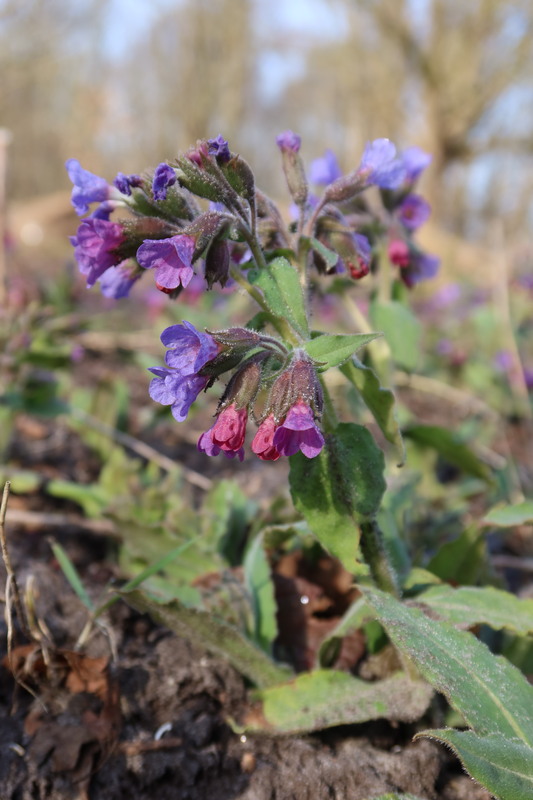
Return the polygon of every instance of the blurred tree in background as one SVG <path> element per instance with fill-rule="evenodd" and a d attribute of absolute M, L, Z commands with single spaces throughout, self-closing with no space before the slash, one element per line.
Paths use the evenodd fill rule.
<path fill-rule="evenodd" d="M 465 236 L 481 236 L 494 216 L 504 216 L 509 235 L 524 230 L 532 213 L 533 161 L 533 6 L 530 0 L 319 0 L 313 2 L 272 0 L 169 0 L 131 2 L 90 0 L 78 5 L 65 0 L 5 0 L 0 3 L 0 124 L 13 132 L 9 170 L 9 194 L 17 200 L 69 187 L 62 163 L 74 153 L 86 167 L 112 178 L 115 171 L 135 171 L 173 155 L 201 136 L 222 135 L 255 166 L 265 189 L 278 194 L 282 186 L 273 184 L 268 159 L 277 157 L 273 144 L 267 155 L 265 148 L 280 130 L 291 127 L 303 135 L 305 157 L 316 157 L 328 146 L 336 151 L 345 170 L 353 167 L 367 138 L 390 135 L 400 146 L 416 143 L 433 153 L 434 163 L 425 187 L 442 223 Z M 140 27 L 129 24 L 141 10 L 147 23 Z"/>

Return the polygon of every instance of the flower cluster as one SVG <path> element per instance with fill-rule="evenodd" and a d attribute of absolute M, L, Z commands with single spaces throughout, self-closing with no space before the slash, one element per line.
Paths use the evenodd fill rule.
<path fill-rule="evenodd" d="M 165 329 L 160 338 L 168 349 L 165 356 L 166 367 L 155 367 L 150 370 L 155 376 L 150 385 L 150 396 L 157 402 L 170 406 L 175 420 L 184 421 L 196 397 L 226 371 L 234 371 L 219 402 L 215 423 L 199 438 L 198 449 L 211 457 L 223 452 L 226 457 L 243 459 L 247 423 L 250 414 L 255 418 L 256 401 L 266 388 L 269 395 L 262 411 L 260 424 L 250 448 L 262 460 L 276 461 L 282 456 L 290 456 L 300 451 L 308 458 L 317 457 L 325 443 L 318 425 L 322 411 L 322 394 L 314 365 L 303 350 L 297 349 L 290 354 L 280 341 L 244 328 L 236 328 L 211 333 L 198 331 L 192 324 L 185 322 Z"/>

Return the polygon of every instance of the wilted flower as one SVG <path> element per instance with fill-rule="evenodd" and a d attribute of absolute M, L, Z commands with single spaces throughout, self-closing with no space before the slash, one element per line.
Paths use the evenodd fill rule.
<path fill-rule="evenodd" d="M 123 194 L 130 197 L 132 188 L 138 187 L 142 184 L 142 180 L 140 176 L 135 174 L 129 175 L 119 172 L 113 182 L 114 186 Z"/>

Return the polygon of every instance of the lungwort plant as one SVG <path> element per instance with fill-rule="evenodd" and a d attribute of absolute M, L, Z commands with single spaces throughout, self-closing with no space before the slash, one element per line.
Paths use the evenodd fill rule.
<path fill-rule="evenodd" d="M 210 290 L 215 284 L 248 294 L 255 314 L 246 325 L 218 328 L 215 312 L 208 330 L 184 320 L 163 330 L 164 364 L 151 367 L 150 396 L 169 409 L 177 422 L 184 423 L 198 395 L 223 381 L 212 426 L 200 436 L 197 447 L 206 457 L 253 458 L 274 462 L 288 457 L 294 513 L 285 523 L 255 524 L 249 508 L 245 522 L 253 530 L 242 563 L 244 577 L 239 590 L 226 585 L 227 615 L 198 603 L 198 591 L 176 591 L 171 602 L 139 587 L 123 594 L 127 601 L 187 637 L 223 654 L 253 683 L 261 712 L 244 722 L 245 729 L 287 733 L 383 718 L 399 721 L 437 720 L 434 690 L 445 695 L 458 726 L 419 731 L 453 748 L 472 776 L 503 800 L 523 800 L 533 794 L 533 689 L 520 671 L 501 655 L 496 655 L 469 629 L 507 631 L 526 643 L 533 632 L 533 603 L 493 587 L 452 588 L 448 581 L 451 561 L 458 565 L 466 552 L 478 559 L 484 523 L 468 531 L 424 569 L 411 569 L 404 542 L 395 533 L 393 504 L 385 498 L 384 455 L 368 428 L 338 416 L 347 406 L 332 398 L 329 371 L 339 371 L 346 391 L 365 403 L 401 465 L 405 453 L 390 388 L 394 362 L 412 371 L 417 365 L 419 326 L 404 301 L 410 289 L 437 274 L 439 259 L 421 251 L 414 236 L 431 211 L 415 186 L 431 158 L 415 146 L 399 154 L 387 138 L 368 143 L 356 168 L 343 175 L 331 150 L 306 169 L 300 153 L 300 137 L 288 130 L 276 139 L 291 200 L 287 222 L 277 205 L 256 187 L 252 169 L 221 137 L 202 141 L 175 160 L 139 175 L 118 174 L 112 185 L 69 159 L 73 206 L 83 219 L 72 241 L 75 257 L 89 288 L 98 283 L 105 297 L 125 298 L 138 281 L 147 279 L 171 299 L 177 299 L 196 274 Z M 272 553 L 297 541 L 337 559 L 355 587 L 352 601 L 338 625 L 322 640 L 314 669 L 295 676 L 276 647 L 278 624 L 272 575 Z M 376 681 L 331 667 L 346 637 L 362 629 L 376 652 L 388 641 L 394 667 Z M 479 480 L 492 480 L 485 467 L 447 431 L 419 427 L 410 434 L 460 460 Z M 342 332 L 314 330 L 314 308 L 330 295 L 340 316 L 349 314 L 358 331 Z M 237 564 L 224 523 L 212 540 L 231 567 Z M 361 281 L 370 286 L 369 320 L 352 297 Z M 211 498 L 216 508 L 233 503 L 234 495 L 215 491 Z M 513 512 L 524 522 L 533 516 L 527 503 Z M 250 602 L 239 611 L 243 591 Z M 255 427 L 246 446 L 249 424 Z"/>

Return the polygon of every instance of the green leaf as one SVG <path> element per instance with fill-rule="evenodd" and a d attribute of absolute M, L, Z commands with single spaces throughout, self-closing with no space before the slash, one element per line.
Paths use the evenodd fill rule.
<path fill-rule="evenodd" d="M 266 730 L 278 733 L 301 733 L 324 729 L 338 725 L 359 723 L 382 718 L 392 721 L 412 722 L 420 718 L 428 707 L 433 691 L 426 683 L 409 679 L 404 673 L 398 673 L 381 681 L 367 682 L 356 678 L 345 672 L 333 670 L 319 670 L 308 673 L 303 673 L 288 683 L 254 692 L 251 699 L 262 703 L 262 721 L 254 713 L 249 726 L 245 724 L 245 730 Z"/>
<path fill-rule="evenodd" d="M 60 479 L 54 479 L 49 482 L 46 488 L 48 493 L 55 497 L 71 500 L 79 504 L 87 516 L 95 518 L 100 516 L 109 502 L 110 498 L 107 492 L 98 484 L 82 484 Z"/>
<path fill-rule="evenodd" d="M 122 594 L 126 602 L 141 613 L 149 613 L 155 621 L 171 629 L 179 635 L 200 646 L 225 658 L 240 672 L 258 686 L 265 687 L 286 681 L 291 671 L 275 664 L 267 655 L 248 640 L 235 628 L 216 618 L 214 614 L 185 606 L 176 599 L 168 603 L 161 603 L 139 590 Z"/>
<path fill-rule="evenodd" d="M 338 335 L 330 334 L 322 334 L 311 340 L 304 345 L 305 350 L 312 359 L 319 363 L 318 372 L 324 372 L 333 367 L 339 366 L 349 359 L 357 350 L 380 336 L 380 333 L 370 333 L 368 334 Z"/>
<path fill-rule="evenodd" d="M 381 386 L 379 379 L 374 371 L 360 362 L 356 357 L 341 366 L 341 371 L 357 390 L 376 421 L 386 439 L 396 448 L 398 460 L 398 466 L 402 466 L 405 461 L 405 448 L 402 436 L 395 412 L 395 397 L 392 391 Z"/>
<path fill-rule="evenodd" d="M 421 325 L 408 308 L 396 300 L 384 303 L 380 302 L 371 303 L 370 314 L 373 327 L 383 332 L 396 363 L 411 371 L 417 368 L 421 351 Z"/>
<path fill-rule="evenodd" d="M 296 269 L 284 257 L 279 257 L 270 262 L 266 267 L 253 269 L 248 272 L 248 279 L 261 289 L 271 312 L 278 317 L 286 319 L 296 332 L 306 340 L 309 336 L 309 332 L 303 293 L 299 275 Z"/>
<path fill-rule="evenodd" d="M 51 541 L 50 546 L 64 574 L 71 586 L 73 590 L 81 601 L 90 611 L 94 610 L 94 605 L 86 590 L 75 566 L 62 546 L 57 542 Z"/>
<path fill-rule="evenodd" d="M 474 584 L 489 573 L 489 563 L 486 543 L 483 533 L 477 527 L 471 526 L 463 531 L 460 536 L 450 542 L 445 543 L 427 565 L 427 569 L 444 581 L 452 581 L 458 584 Z"/>
<path fill-rule="evenodd" d="M 332 665 L 338 657 L 343 638 L 362 627 L 363 623 L 368 620 L 372 613 L 364 597 L 358 597 L 347 610 L 333 630 L 324 638 L 320 645 L 318 653 L 318 662 L 321 667 L 327 667 Z"/>
<path fill-rule="evenodd" d="M 312 248 L 323 260 L 328 268 L 332 268 L 335 267 L 339 259 L 339 255 L 335 251 L 331 250 L 316 238 L 310 237 L 308 241 Z"/>
<path fill-rule="evenodd" d="M 521 635 L 533 634 L 533 599 L 521 599 L 510 593 L 491 587 L 463 587 L 456 589 L 445 583 L 428 589 L 416 597 L 416 603 L 422 603 L 432 609 L 452 623 L 473 626 L 479 624 L 486 624 L 497 630 L 507 629 Z"/>
<path fill-rule="evenodd" d="M 251 543 L 247 551 L 244 561 L 244 571 L 245 583 L 251 596 L 254 622 L 253 640 L 266 652 L 271 654 L 272 644 L 278 634 L 278 629 L 276 615 L 277 610 L 270 564 L 265 553 L 263 535 L 258 535 Z"/>
<path fill-rule="evenodd" d="M 451 705 L 462 714 L 467 724 L 481 735 L 495 733 L 505 738 L 517 738 L 529 745 L 533 745 L 533 689 L 522 674 L 504 658 L 492 654 L 489 649 L 469 632 L 458 630 L 448 623 L 428 618 L 420 610 L 411 608 L 378 590 L 365 589 L 364 593 L 369 604 L 373 606 L 381 623 L 396 646 L 412 660 L 420 672 L 436 689 L 447 697 Z"/>
<path fill-rule="evenodd" d="M 421 446 L 432 448 L 451 464 L 462 470 L 466 473 L 482 479 L 487 482 L 492 482 L 492 475 L 487 465 L 478 458 L 467 445 L 460 441 L 456 435 L 448 429 L 438 426 L 413 425 L 403 430 L 403 435 Z"/>
<path fill-rule="evenodd" d="M 376 514 L 386 487 L 383 475 L 384 457 L 370 433 L 365 427 L 350 423 L 341 423 L 327 438 L 325 447 L 317 458 L 308 459 L 300 453 L 290 458 L 290 483 L 293 500 L 297 509 L 307 521 L 310 528 L 323 547 L 340 560 L 349 572 L 364 571 L 363 565 L 357 563 L 359 537 L 358 524 Z"/>
<path fill-rule="evenodd" d="M 205 496 L 202 508 L 202 515 L 204 535 L 208 541 L 212 542 L 218 551 L 232 567 L 241 563 L 243 544 L 249 526 L 257 513 L 257 504 L 251 501 L 235 481 L 227 480 L 221 480 L 214 485 Z"/>
<path fill-rule="evenodd" d="M 526 524 L 533 523 L 533 500 L 526 500 L 518 504 L 501 507 L 497 507 L 490 510 L 483 519 L 483 524 L 501 527 L 508 527 Z"/>
<path fill-rule="evenodd" d="M 427 736 L 449 746 L 456 754 L 465 768 L 472 776 L 477 781 L 499 800 L 524 800 L 533 796 L 533 749 L 519 741 L 506 739 L 496 734 L 479 736 L 471 731 L 441 730 L 430 730 L 422 732 L 416 736 Z"/>

